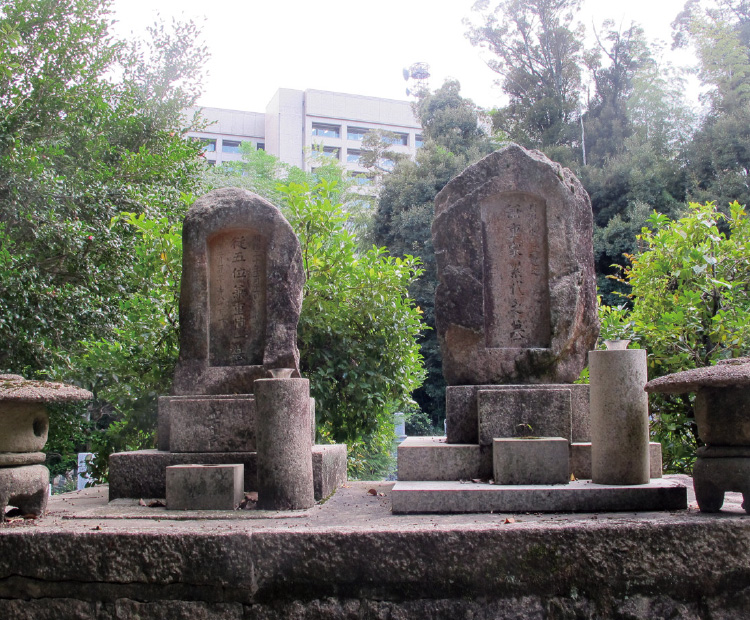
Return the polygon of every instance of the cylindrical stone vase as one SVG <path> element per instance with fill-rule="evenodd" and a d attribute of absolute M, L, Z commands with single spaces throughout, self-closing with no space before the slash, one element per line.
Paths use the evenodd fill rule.
<path fill-rule="evenodd" d="M 270 510 L 295 510 L 309 508 L 314 505 L 314 493 L 312 463 L 311 418 L 309 388 L 309 380 L 298 378 L 257 379 L 254 384 L 256 411 L 257 474 L 258 484 L 258 508 Z"/>
<path fill-rule="evenodd" d="M 592 481 L 597 484 L 628 485 L 647 484 L 650 479 L 648 399 L 644 387 L 647 382 L 647 355 L 644 349 L 598 350 L 589 352 L 590 392 L 590 415 L 592 470 Z"/>

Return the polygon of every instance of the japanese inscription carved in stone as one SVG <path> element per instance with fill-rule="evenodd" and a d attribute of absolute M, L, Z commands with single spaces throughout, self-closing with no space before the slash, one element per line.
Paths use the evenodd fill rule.
<path fill-rule="evenodd" d="M 296 344 L 296 332 L 302 300 L 303 275 L 299 242 L 291 227 L 277 208 L 262 198 L 245 190 L 229 188 L 212 191 L 201 198 L 189 209 L 183 228 L 183 268 L 180 307 L 181 341 L 173 389 L 176 395 L 201 394 L 252 394 L 254 379 L 266 377 L 269 368 L 295 368 L 298 373 L 299 355 Z"/>
<path fill-rule="evenodd" d="M 593 224 L 590 200 L 576 176 L 540 153 L 513 144 L 484 158 L 453 179 L 436 197 L 432 232 L 438 271 L 435 307 L 436 326 L 443 358 L 443 371 L 448 385 L 473 385 L 543 383 L 571 383 L 577 378 L 598 335 L 592 241 Z"/>

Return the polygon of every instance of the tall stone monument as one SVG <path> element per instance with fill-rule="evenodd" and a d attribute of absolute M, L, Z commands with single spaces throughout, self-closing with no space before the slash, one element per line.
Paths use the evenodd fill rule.
<path fill-rule="evenodd" d="M 435 320 L 446 382 L 446 438 L 408 438 L 398 449 L 398 482 L 392 492 L 393 512 L 439 512 L 597 510 L 680 507 L 685 503 L 684 491 L 636 494 L 568 483 L 590 469 L 589 386 L 574 384 L 596 343 L 599 332 L 593 254 L 593 220 L 590 199 L 573 173 L 539 153 L 513 144 L 485 157 L 449 182 L 436 198 L 432 232 L 438 276 L 435 304 Z"/>
<path fill-rule="evenodd" d="M 436 197 L 433 234 L 439 281 L 436 293 L 435 312 L 447 389 L 447 434 L 449 443 L 481 443 L 489 456 L 493 428 L 500 424 L 506 426 L 503 436 L 547 434 L 580 441 L 587 436 L 587 387 L 571 385 L 586 363 L 586 354 L 595 344 L 598 332 L 592 238 L 593 224 L 590 199 L 573 173 L 538 153 L 513 144 L 484 158 L 451 181 Z M 492 386 L 509 386 L 501 396 Z"/>
<path fill-rule="evenodd" d="M 180 353 L 174 377 L 173 395 L 159 398 L 158 449 L 115 454 L 110 457 L 110 499 L 125 497 L 166 497 L 166 467 L 181 465 L 243 465 L 244 491 L 258 490 L 257 408 L 253 382 L 270 377 L 273 370 L 284 369 L 286 376 L 299 377 L 299 354 L 296 343 L 296 330 L 301 309 L 304 280 L 300 244 L 294 232 L 277 207 L 247 190 L 229 188 L 210 191 L 190 208 L 183 224 L 183 266 L 180 305 Z M 305 416 L 317 500 L 330 494 L 346 477 L 346 446 L 314 446 L 314 415 Z M 315 401 L 308 399 L 312 414 Z"/>

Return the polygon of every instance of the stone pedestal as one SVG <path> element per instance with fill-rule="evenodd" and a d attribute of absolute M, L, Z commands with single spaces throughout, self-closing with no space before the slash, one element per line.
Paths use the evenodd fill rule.
<path fill-rule="evenodd" d="M 649 480 L 649 438 L 648 397 L 643 388 L 647 382 L 646 350 L 619 350 L 589 351 L 591 436 L 592 450 L 592 480 L 599 484 L 646 484 Z"/>
<path fill-rule="evenodd" d="M 537 438 L 493 439 L 493 448 L 494 482 L 499 485 L 546 485 L 567 484 L 569 480 L 569 443 L 567 439 L 555 437 Z"/>
<path fill-rule="evenodd" d="M 192 464 L 166 467 L 166 502 L 168 510 L 235 510 L 244 498 L 243 487 L 244 469 L 242 465 L 237 464 L 227 465 L 196 465 Z"/>
<path fill-rule="evenodd" d="M 743 509 L 750 514 L 750 447 L 707 446 L 699 450 L 693 471 L 693 481 L 696 498 L 701 512 L 718 512 L 723 505 L 725 492 L 738 492 L 743 494 Z"/>
<path fill-rule="evenodd" d="M 256 425 L 258 456 L 258 507 L 273 510 L 304 509 L 314 505 L 314 491 L 312 465 L 309 455 L 311 447 L 310 434 L 310 408 L 309 383 L 307 379 L 262 379 L 255 382 L 257 416 Z"/>

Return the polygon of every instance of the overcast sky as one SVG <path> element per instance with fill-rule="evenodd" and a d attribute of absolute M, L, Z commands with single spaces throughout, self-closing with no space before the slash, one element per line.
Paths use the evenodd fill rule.
<path fill-rule="evenodd" d="M 497 77 L 482 60 L 482 52 L 467 41 L 462 19 L 470 15 L 474 0 L 248 0 L 241 2 L 214 0 L 114 0 L 117 31 L 121 36 L 142 35 L 146 27 L 160 15 L 164 18 L 190 18 L 203 23 L 203 33 L 211 54 L 201 105 L 262 112 L 277 88 L 320 89 L 407 100 L 402 69 L 417 61 L 429 62 L 431 74 L 430 86 L 437 89 L 447 77 L 457 78 L 462 86 L 462 94 L 485 108 L 503 103 L 501 93 L 493 83 Z M 605 0 L 585 0 L 581 17 L 590 32 L 592 19 L 598 27 L 606 17 L 628 26 L 632 20 L 642 24 L 649 37 L 663 39 L 668 54 L 671 23 L 684 4 L 684 0 L 628 0 L 627 5 Z M 689 63 L 690 57 L 682 53 L 675 64 Z"/>

